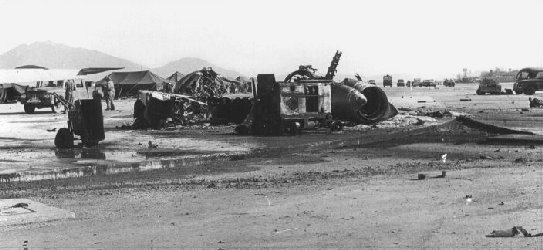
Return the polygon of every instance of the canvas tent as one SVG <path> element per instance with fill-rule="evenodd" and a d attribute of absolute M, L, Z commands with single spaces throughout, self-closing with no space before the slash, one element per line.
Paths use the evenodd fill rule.
<path fill-rule="evenodd" d="M 129 96 L 136 96 L 139 90 L 162 90 L 164 84 L 168 84 L 167 80 L 162 78 L 148 70 L 144 71 L 122 72 L 114 72 L 110 74 L 110 79 L 114 82 L 115 86 L 115 93 L 116 97 Z M 97 86 L 101 86 L 105 84 L 105 82 L 103 79 L 96 83 Z"/>
<path fill-rule="evenodd" d="M 4 103 L 17 101 L 23 93 L 24 94 L 29 87 L 38 87 L 38 83 L 43 86 L 61 86 L 64 81 L 68 79 L 77 79 L 77 70 L 55 69 L 48 69 L 43 67 L 31 65 L 26 65 L 12 69 L 0 69 L 0 103 Z"/>
<path fill-rule="evenodd" d="M 0 84 L 7 83 L 16 83 L 20 85 L 31 86 L 36 86 L 36 82 L 40 81 L 44 82 L 53 81 L 65 80 L 70 79 L 76 79 L 78 70 L 54 69 L 2 69 L 0 72 Z"/>

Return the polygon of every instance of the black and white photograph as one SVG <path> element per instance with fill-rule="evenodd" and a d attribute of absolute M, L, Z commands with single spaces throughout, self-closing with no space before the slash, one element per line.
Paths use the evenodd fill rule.
<path fill-rule="evenodd" d="M 0 249 L 438 249 L 543 249 L 543 0 L 334 0 L 0 0 L 0 245 Z"/>

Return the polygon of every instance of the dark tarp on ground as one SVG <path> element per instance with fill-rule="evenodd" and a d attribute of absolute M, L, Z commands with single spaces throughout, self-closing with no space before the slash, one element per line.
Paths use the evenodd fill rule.
<path fill-rule="evenodd" d="M 136 96 L 139 90 L 147 90 L 158 91 L 162 90 L 164 83 L 167 83 L 168 81 L 160 77 L 148 70 L 144 71 L 124 72 L 115 72 L 110 75 L 111 79 L 115 85 L 115 93 L 116 97 L 132 96 Z M 100 80 L 100 81 L 96 83 L 96 86 L 101 86 L 106 83 L 104 80 Z"/>
<path fill-rule="evenodd" d="M 0 103 L 5 103 L 15 101 L 23 94 L 25 93 L 28 86 L 24 86 L 16 84 L 0 84 Z"/>

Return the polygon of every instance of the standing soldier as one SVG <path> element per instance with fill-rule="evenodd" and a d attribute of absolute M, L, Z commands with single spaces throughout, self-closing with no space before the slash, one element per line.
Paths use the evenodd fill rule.
<path fill-rule="evenodd" d="M 107 81 L 103 87 L 103 92 L 106 103 L 107 106 L 106 111 L 111 110 L 115 110 L 115 106 L 113 102 L 114 96 L 115 98 L 115 91 L 114 84 L 110 77 L 109 76 L 105 76 L 107 77 L 103 80 Z"/>
<path fill-rule="evenodd" d="M 66 101 L 72 104 L 73 104 L 75 100 L 74 95 L 75 89 L 76 91 L 76 86 L 74 80 L 68 80 L 65 84 L 65 97 Z"/>

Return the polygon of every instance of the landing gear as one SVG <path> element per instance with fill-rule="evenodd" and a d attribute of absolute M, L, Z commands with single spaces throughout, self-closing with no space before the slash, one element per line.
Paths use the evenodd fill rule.
<path fill-rule="evenodd" d="M 60 128 L 58 131 L 54 141 L 55 146 L 58 148 L 70 148 L 74 146 L 74 136 L 72 132 L 67 128 Z"/>
<path fill-rule="evenodd" d="M 98 144 L 98 142 L 104 140 L 105 136 L 103 124 L 101 101 L 97 99 L 84 99 L 82 100 L 77 100 L 73 108 L 68 111 L 68 128 L 63 128 L 59 129 L 56 137 L 55 138 L 55 146 L 58 148 L 69 148 L 74 146 L 74 135 L 79 135 L 83 146 L 88 147 L 92 147 Z"/>
<path fill-rule="evenodd" d="M 31 104 L 26 103 L 25 105 L 24 103 L 24 109 L 25 113 L 29 114 L 33 114 L 35 110 L 35 106 L 34 106 Z"/>

